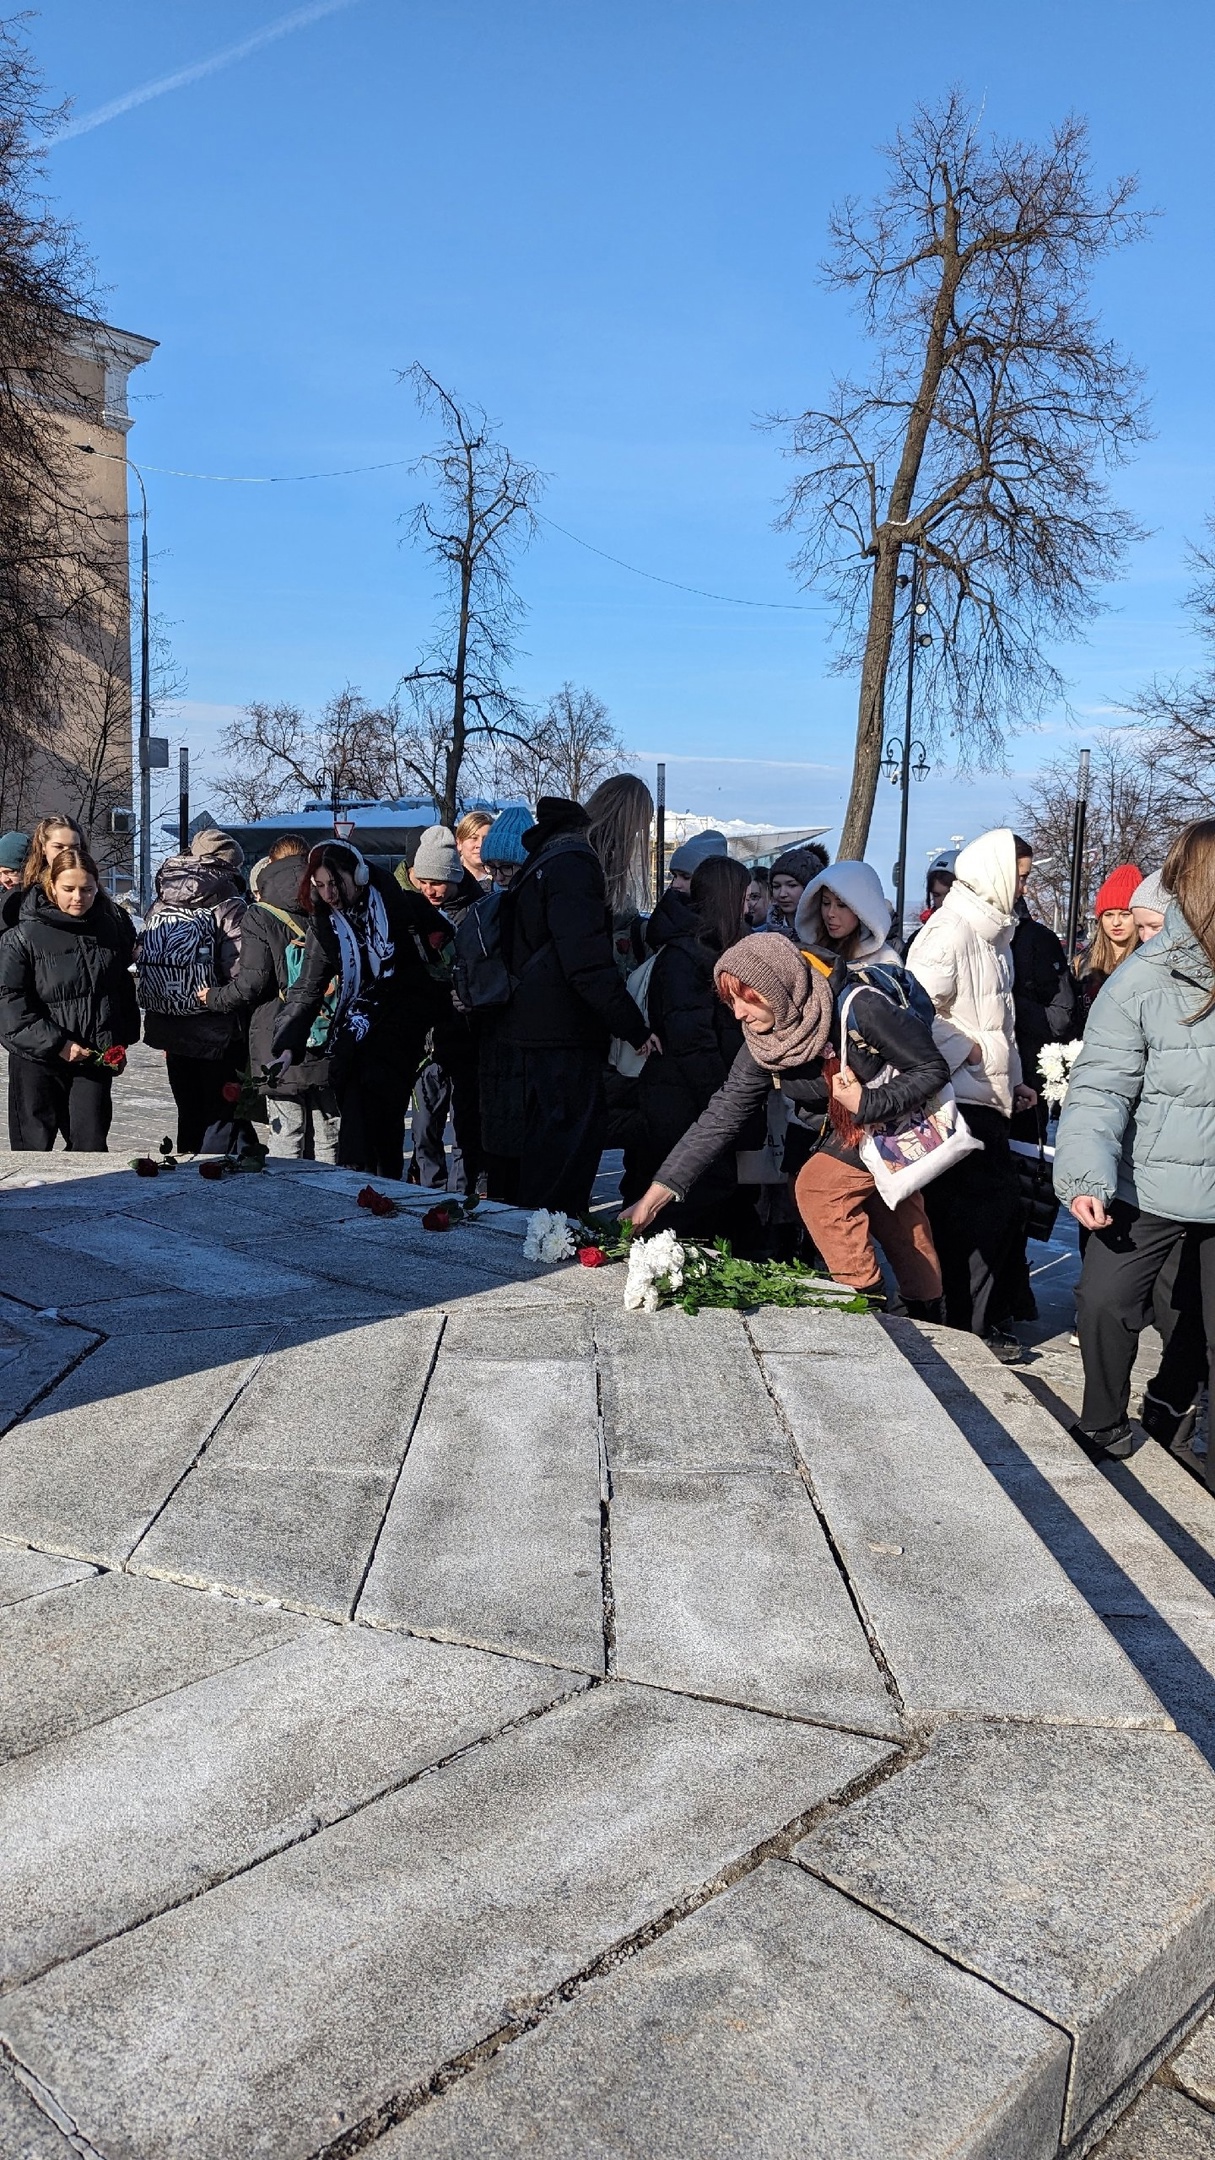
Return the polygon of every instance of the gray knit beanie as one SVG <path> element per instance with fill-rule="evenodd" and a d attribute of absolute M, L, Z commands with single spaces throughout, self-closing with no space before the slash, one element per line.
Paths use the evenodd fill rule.
<path fill-rule="evenodd" d="M 1170 896 L 1163 886 L 1161 872 L 1157 871 L 1146 876 L 1132 893 L 1129 904 L 1132 909 L 1148 909 L 1162 914 L 1166 913 L 1170 902 Z"/>
<path fill-rule="evenodd" d="M 427 828 L 422 832 L 411 868 L 415 880 L 422 879 L 459 885 L 465 873 L 454 834 L 448 827 L 438 824 Z"/>
<path fill-rule="evenodd" d="M 669 871 L 688 876 L 707 859 L 728 856 L 728 844 L 725 835 L 716 829 L 708 828 L 682 842 L 674 851 L 669 862 Z"/>

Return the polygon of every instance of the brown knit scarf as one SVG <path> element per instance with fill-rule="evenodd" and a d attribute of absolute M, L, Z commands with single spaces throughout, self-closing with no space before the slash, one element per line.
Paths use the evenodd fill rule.
<path fill-rule="evenodd" d="M 724 951 L 714 968 L 715 982 L 728 973 L 759 993 L 775 1012 L 775 1025 L 770 1032 L 758 1033 L 742 1022 L 748 1048 L 758 1064 L 772 1071 L 799 1067 L 819 1056 L 829 1037 L 833 1007 L 832 994 L 825 979 L 804 959 L 798 949 L 779 934 L 756 932 Z"/>

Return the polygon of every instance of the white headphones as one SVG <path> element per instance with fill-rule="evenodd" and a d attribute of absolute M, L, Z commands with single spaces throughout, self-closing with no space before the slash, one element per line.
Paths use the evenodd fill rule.
<path fill-rule="evenodd" d="M 334 846 L 343 848 L 355 858 L 355 866 L 353 876 L 356 888 L 367 888 L 370 878 L 369 866 L 359 850 L 349 841 L 334 839 L 319 843 L 310 851 L 308 860 L 310 876 L 314 875 L 322 850 L 327 847 Z"/>

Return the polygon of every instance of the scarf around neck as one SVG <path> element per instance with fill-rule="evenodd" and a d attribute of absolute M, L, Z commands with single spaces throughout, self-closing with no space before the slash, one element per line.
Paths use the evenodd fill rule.
<path fill-rule="evenodd" d="M 715 983 L 726 973 L 737 977 L 743 984 L 757 991 L 773 1009 L 776 1023 L 768 1033 L 756 1033 L 743 1021 L 746 1044 L 755 1061 L 767 1070 L 776 1071 L 802 1066 L 820 1055 L 829 1038 L 834 1003 L 828 981 L 792 944 L 774 936 L 754 933 L 726 950 L 714 965 Z"/>
<path fill-rule="evenodd" d="M 365 898 L 350 916 L 332 909 L 331 920 L 339 949 L 339 989 L 333 1024 L 334 1031 L 343 1024 L 354 1038 L 360 1041 L 370 1028 L 370 994 L 395 951 L 383 898 L 375 887 L 368 887 Z"/>

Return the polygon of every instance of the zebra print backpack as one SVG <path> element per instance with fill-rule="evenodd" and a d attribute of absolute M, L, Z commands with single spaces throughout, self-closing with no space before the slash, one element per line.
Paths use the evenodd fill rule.
<path fill-rule="evenodd" d="M 142 931 L 136 950 L 136 983 L 140 1006 L 147 1012 L 181 1017 L 199 1014 L 202 1010 L 197 995 L 198 989 L 213 987 L 218 979 L 219 926 L 212 910 L 163 910 Z"/>

